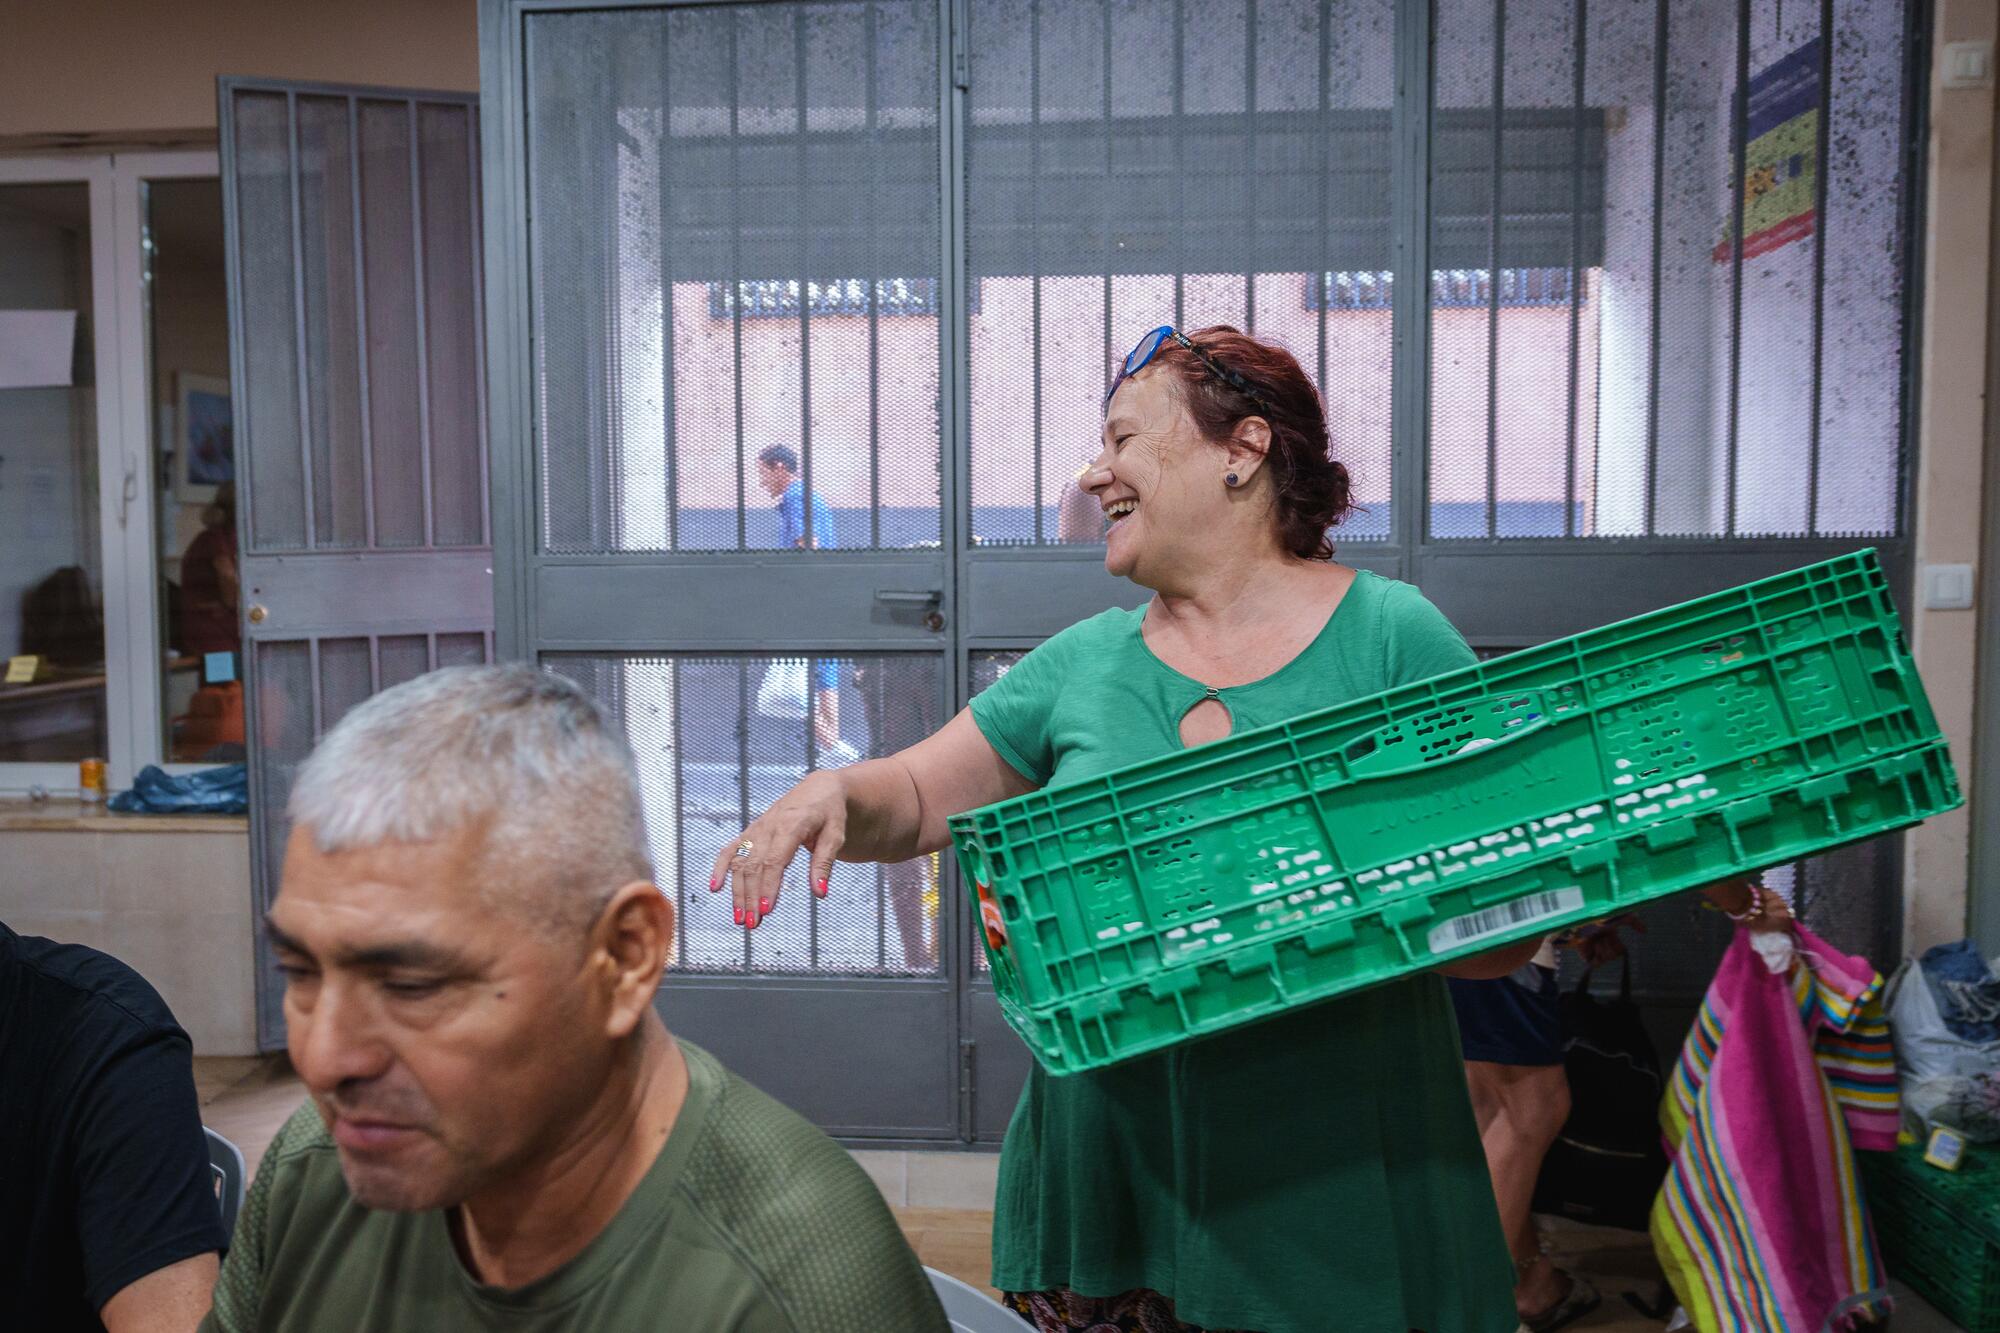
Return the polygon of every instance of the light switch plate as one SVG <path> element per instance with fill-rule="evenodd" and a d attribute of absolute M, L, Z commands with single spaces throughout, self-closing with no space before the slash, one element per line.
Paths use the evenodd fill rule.
<path fill-rule="evenodd" d="M 1974 567 L 1969 564 L 1929 564 L 1921 568 L 1921 582 L 1924 608 L 1931 610 L 1970 609 L 1974 603 Z"/>
<path fill-rule="evenodd" d="M 1946 89 L 1978 89 L 1990 86 L 1993 78 L 1993 43 L 1981 40 L 1946 43 L 1940 65 L 1942 87 Z"/>

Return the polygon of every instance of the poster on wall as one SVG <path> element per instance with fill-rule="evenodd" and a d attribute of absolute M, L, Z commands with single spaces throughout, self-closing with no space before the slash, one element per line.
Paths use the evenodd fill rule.
<path fill-rule="evenodd" d="M 174 443 L 174 472 L 176 497 L 185 504 L 207 504 L 214 500 L 217 486 L 234 478 L 232 419 L 229 382 L 217 377 L 184 373 L 175 375 L 178 433 Z"/>
<path fill-rule="evenodd" d="M 1744 234 L 1742 256 L 1749 259 L 1775 250 L 1814 233 L 1820 90 L 1820 38 L 1814 38 L 1756 73 L 1749 80 L 1746 95 L 1742 213 Z M 1725 218 L 1722 237 L 1711 257 L 1719 264 L 1733 258 L 1733 219 Z"/>

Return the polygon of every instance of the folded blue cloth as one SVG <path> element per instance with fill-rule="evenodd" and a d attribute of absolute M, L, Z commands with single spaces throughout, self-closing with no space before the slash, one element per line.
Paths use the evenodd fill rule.
<path fill-rule="evenodd" d="M 147 766 L 136 775 L 132 789 L 114 795 L 108 803 L 111 810 L 124 813 L 189 813 L 242 814 L 248 811 L 248 790 L 247 765 L 237 764 L 207 769 L 181 776 L 171 776 L 156 766 Z"/>
<path fill-rule="evenodd" d="M 1945 1023 L 1955 1036 L 1972 1043 L 2000 1042 L 2000 981 L 1968 938 L 1951 943 L 1935 946 L 1922 955 L 1919 964 Z"/>

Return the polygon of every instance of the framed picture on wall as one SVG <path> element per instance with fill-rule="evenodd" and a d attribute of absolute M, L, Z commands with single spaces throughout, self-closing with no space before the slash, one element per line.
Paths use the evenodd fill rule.
<path fill-rule="evenodd" d="M 230 387 L 226 378 L 179 372 L 175 377 L 177 406 L 177 432 L 174 442 L 174 490 L 181 503 L 206 504 L 214 500 L 217 485 L 234 480 L 233 438 Z"/>

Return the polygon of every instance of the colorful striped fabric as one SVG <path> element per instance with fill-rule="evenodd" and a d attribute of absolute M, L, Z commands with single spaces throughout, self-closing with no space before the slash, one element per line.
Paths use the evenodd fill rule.
<path fill-rule="evenodd" d="M 1664 1097 L 1660 1116 L 1672 1164 L 1650 1216 L 1655 1250 L 1684 1308 L 1702 1333 L 1842 1333 L 1889 1309 L 1886 1281 L 1857 1180 L 1852 1151 L 1894 1148 L 1898 1113 L 1893 1051 L 1880 1000 L 1882 979 L 1865 960 L 1837 953 L 1804 927 L 1796 927 L 1798 953 L 1787 975 L 1772 974 L 1739 929 L 1698 1013 Z"/>

